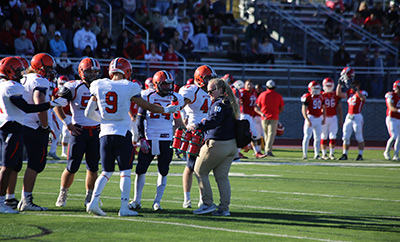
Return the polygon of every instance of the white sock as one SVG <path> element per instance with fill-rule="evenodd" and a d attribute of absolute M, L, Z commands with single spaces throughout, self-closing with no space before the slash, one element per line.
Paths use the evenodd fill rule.
<path fill-rule="evenodd" d="M 343 154 L 347 155 L 348 154 L 348 150 L 343 150 Z"/>
<path fill-rule="evenodd" d="M 62 145 L 62 154 L 67 154 L 67 150 L 68 146 L 66 146 Z"/>
<path fill-rule="evenodd" d="M 184 199 L 185 201 L 189 201 L 190 199 L 190 192 L 185 192 L 184 195 Z"/>
<path fill-rule="evenodd" d="M 131 169 L 127 170 L 120 171 L 120 182 L 121 200 L 121 206 L 127 204 L 129 200 L 130 191 L 131 187 Z"/>
<path fill-rule="evenodd" d="M 160 203 L 161 200 L 167 184 L 167 176 L 163 176 L 159 173 L 158 172 L 157 186 L 157 190 L 156 195 L 154 201 L 155 202 Z"/>
<path fill-rule="evenodd" d="M 22 197 L 25 198 L 30 195 L 32 195 L 32 192 L 24 192 L 23 190 L 22 195 Z"/>
<path fill-rule="evenodd" d="M 363 151 L 365 150 L 359 150 L 359 155 L 363 155 Z"/>
<path fill-rule="evenodd" d="M 135 187 L 134 192 L 135 192 L 133 201 L 134 200 L 138 203 L 142 202 L 141 201 L 143 188 L 145 184 L 145 174 L 136 174 L 135 181 Z"/>
<path fill-rule="evenodd" d="M 322 156 L 326 156 L 327 154 L 327 150 L 326 149 L 322 149 L 321 152 L 322 152 Z"/>
<path fill-rule="evenodd" d="M 114 172 L 107 172 L 103 171 L 100 176 L 96 179 L 94 190 L 92 197 L 92 201 L 94 201 L 95 197 L 97 201 L 98 200 L 106 184 L 111 177 L 113 173 Z"/>
<path fill-rule="evenodd" d="M 6 199 L 11 199 L 15 198 L 15 194 L 6 194 Z"/>
<path fill-rule="evenodd" d="M 334 148 L 329 148 L 329 151 L 331 156 L 334 155 Z"/>

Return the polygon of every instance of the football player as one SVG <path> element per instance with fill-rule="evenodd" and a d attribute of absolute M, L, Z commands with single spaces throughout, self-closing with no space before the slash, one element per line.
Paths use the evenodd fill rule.
<path fill-rule="evenodd" d="M 70 134 L 67 126 L 63 124 L 60 119 L 60 123 L 62 123 L 62 135 L 61 142 L 62 151 L 61 156 L 66 158 L 67 156 L 67 149 L 69 141 Z M 65 83 L 69 82 L 69 78 L 67 76 L 63 75 L 59 77 L 57 81 L 58 85 L 58 87 L 54 90 L 54 94 L 53 95 L 58 97 L 58 94 L 57 94 L 61 87 L 64 86 Z M 62 108 L 65 114 L 71 118 L 72 114 L 69 105 L 66 106 Z M 57 115 L 56 114 L 57 119 L 59 119 Z"/>
<path fill-rule="evenodd" d="M 78 64 L 78 72 L 81 79 L 65 83 L 58 91 L 58 96 L 68 99 L 72 116 L 67 115 L 62 107 L 53 109 L 61 121 L 67 128 L 71 134 L 67 157 L 67 165 L 62 174 L 61 181 L 60 192 L 55 205 L 58 207 L 65 207 L 67 200 L 67 193 L 73 182 L 75 174 L 78 171 L 84 155 L 86 159 L 86 194 L 84 202 L 85 206 L 89 203 L 93 192 L 95 180 L 97 179 L 98 165 L 100 159 L 99 140 L 99 122 L 93 120 L 84 116 L 84 111 L 91 96 L 89 90 L 91 83 L 99 78 L 100 72 L 100 64 L 95 58 L 85 58 Z"/>
<path fill-rule="evenodd" d="M 339 115 L 339 126 L 342 127 L 343 125 L 343 121 L 342 107 L 340 102 L 340 98 L 336 94 L 334 87 L 334 81 L 330 78 L 325 78 L 322 83 L 324 91 L 322 95 L 326 110 L 326 117 L 325 124 L 322 125 L 321 143 L 322 158 L 326 160 L 328 159 L 335 160 L 334 153 L 335 146 L 336 142 L 336 137 L 338 129 L 338 120 L 337 115 Z M 327 152 L 328 138 L 329 140 L 329 157 L 327 156 Z"/>
<path fill-rule="evenodd" d="M 90 91 L 92 95 L 85 110 L 85 116 L 90 118 L 100 123 L 100 149 L 102 168 L 102 173 L 96 180 L 91 202 L 86 207 L 87 212 L 102 216 L 107 215 L 99 207 L 100 196 L 106 184 L 111 177 L 115 169 L 115 160 L 117 160 L 120 172 L 121 206 L 119 212 L 119 216 L 136 216 L 137 212 L 130 210 L 128 206 L 129 196 L 131 185 L 131 178 L 130 176 L 134 158 L 134 149 L 132 143 L 132 135 L 130 131 L 130 122 L 129 109 L 132 100 L 140 107 L 149 110 L 155 115 L 164 115 L 176 112 L 180 108 L 178 105 L 165 107 L 149 103 L 140 97 L 141 89 L 139 85 L 130 81 L 132 67 L 129 61 L 124 58 L 114 58 L 109 65 L 109 75 L 111 79 L 106 78 L 95 81 L 90 85 Z M 142 147 L 142 149 L 149 149 L 147 145 Z M 100 112 L 96 112 L 97 107 Z"/>
<path fill-rule="evenodd" d="M 363 115 L 361 114 L 362 108 L 368 95 L 366 91 L 360 89 L 360 83 L 356 80 L 354 80 L 355 73 L 354 70 L 349 67 L 345 67 L 342 71 L 340 75 L 340 79 L 336 91 L 338 96 L 341 98 L 347 99 L 348 107 L 348 112 L 345 118 L 345 121 L 343 125 L 343 154 L 338 160 L 347 160 L 348 158 L 347 154 L 350 147 L 350 138 L 354 130 L 356 139 L 358 143 L 358 147 L 359 151 L 358 155 L 355 160 L 363 160 L 363 152 L 365 144 L 362 131 L 363 127 Z M 349 88 L 346 92 L 342 91 L 342 86 L 349 86 Z"/>
<path fill-rule="evenodd" d="M 241 99 L 240 114 L 240 119 L 245 119 L 249 121 L 252 134 L 252 140 L 251 144 L 256 158 L 263 158 L 267 156 L 261 153 L 261 133 L 257 129 L 255 123 L 254 117 L 256 116 L 254 109 L 256 105 L 257 94 L 253 87 L 253 83 L 250 79 L 245 81 L 244 88 L 240 89 L 241 96 L 240 101 Z"/>
<path fill-rule="evenodd" d="M 23 132 L 24 143 L 28 154 L 28 166 L 24 175 L 21 200 L 18 205 L 18 209 L 21 211 L 42 211 L 47 210 L 47 208 L 39 206 L 33 203 L 33 199 L 32 194 L 37 176 L 40 173 L 45 169 L 46 162 L 48 142 L 50 130 L 49 123 L 52 121 L 50 112 L 45 111 L 37 113 L 30 113 L 25 116 Z M 38 53 L 31 60 L 30 70 L 26 76 L 23 85 L 25 89 L 24 98 L 30 104 L 40 104 L 50 101 L 51 89 L 51 81 L 54 80 L 56 72 L 55 71 L 56 62 L 52 56 L 46 53 Z"/>
<path fill-rule="evenodd" d="M 390 154 L 390 150 L 395 142 L 394 149 L 394 153 L 393 160 L 398 161 L 400 160 L 399 156 L 400 142 L 399 131 L 400 133 L 400 99 L 399 95 L 400 91 L 400 80 L 396 80 L 393 85 L 393 91 L 389 92 L 385 94 L 386 104 L 387 108 L 386 113 L 386 124 L 390 137 L 387 142 L 385 150 L 383 154 L 385 159 L 389 160 L 391 159 Z"/>
<path fill-rule="evenodd" d="M 304 94 L 301 98 L 302 106 L 302 114 L 305 120 L 303 128 L 303 132 L 304 134 L 302 143 L 303 159 L 307 159 L 307 154 L 309 143 L 311 137 L 312 131 L 314 138 L 314 145 L 313 143 L 314 151 L 314 159 L 322 159 L 319 155 L 320 143 L 321 140 L 322 126 L 325 122 L 325 116 L 326 114 L 325 107 L 321 93 L 321 87 L 319 83 L 315 81 L 311 81 L 308 85 L 308 93 Z"/>
<path fill-rule="evenodd" d="M 199 123 L 202 119 L 207 118 L 209 109 L 211 105 L 210 97 L 207 93 L 207 89 L 208 81 L 218 76 L 212 67 L 207 65 L 202 65 L 195 70 L 194 75 L 194 84 L 185 85 L 179 90 L 179 94 L 183 96 L 184 100 L 184 110 L 187 121 L 186 126 L 193 125 L 191 124 Z M 187 163 L 184 169 L 182 177 L 184 196 L 183 208 L 192 208 L 191 202 L 190 193 L 192 185 L 194 168 L 195 162 L 197 157 L 188 155 Z M 199 204 L 201 205 L 201 198 Z"/>
<path fill-rule="evenodd" d="M 19 171 L 22 166 L 22 146 L 23 142 L 22 133 L 22 126 L 26 113 L 34 113 L 48 110 L 50 107 L 60 105 L 67 105 L 66 100 L 59 99 L 50 103 L 48 102 L 36 105 L 34 104 L 28 104 L 25 99 L 23 99 L 24 88 L 19 82 L 23 73 L 20 73 L 25 69 L 23 63 L 18 59 L 14 57 L 5 57 L 0 62 L 0 78 L 1 76 L 0 86 L 0 147 L 2 155 L 0 159 L 0 213 L 10 213 L 15 214 L 19 212 L 8 206 L 5 202 L 6 191 L 9 184 L 10 176 L 13 171 Z"/>

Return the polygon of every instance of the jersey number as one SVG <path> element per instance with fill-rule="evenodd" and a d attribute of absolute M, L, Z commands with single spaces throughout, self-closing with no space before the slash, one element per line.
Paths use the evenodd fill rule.
<path fill-rule="evenodd" d="M 336 104 L 335 99 L 331 98 L 333 99 L 325 99 L 325 105 L 327 108 L 332 107 L 332 108 L 336 106 Z"/>
<path fill-rule="evenodd" d="M 161 113 L 163 114 L 157 113 L 152 113 L 152 111 L 150 114 L 150 118 L 154 119 L 158 119 L 162 116 L 160 115 L 164 116 L 164 119 L 169 120 L 170 120 L 170 114 L 168 113 Z M 161 106 L 161 104 L 159 103 L 155 103 L 153 104 Z"/>
<path fill-rule="evenodd" d="M 313 100 L 313 109 L 321 109 L 321 103 L 322 105 L 321 101 L 322 100 Z"/>
<path fill-rule="evenodd" d="M 205 99 L 200 109 L 201 111 L 202 109 L 203 113 L 208 113 L 208 107 L 209 109 L 208 103 L 208 99 Z"/>
<path fill-rule="evenodd" d="M 106 112 L 111 113 L 116 113 L 117 111 L 118 100 L 118 96 L 117 93 L 113 92 L 107 92 L 107 94 L 105 96 L 105 102 L 111 107 L 106 107 L 105 110 Z"/>

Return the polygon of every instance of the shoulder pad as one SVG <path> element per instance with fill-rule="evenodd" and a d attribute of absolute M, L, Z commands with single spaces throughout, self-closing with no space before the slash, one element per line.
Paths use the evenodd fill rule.
<path fill-rule="evenodd" d="M 60 88 L 57 93 L 58 96 L 61 97 L 65 98 L 69 101 L 71 101 L 73 99 L 71 90 L 64 86 L 60 87 Z"/>

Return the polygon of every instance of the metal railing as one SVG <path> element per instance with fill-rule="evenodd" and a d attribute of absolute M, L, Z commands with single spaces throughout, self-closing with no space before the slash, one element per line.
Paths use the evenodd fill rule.
<path fill-rule="evenodd" d="M 145 33 L 145 41 L 146 49 L 150 48 L 149 47 L 149 40 L 150 36 L 148 30 L 137 22 L 132 17 L 128 16 L 125 15 L 123 19 L 122 20 L 122 29 L 127 28 L 127 20 L 131 22 L 131 23 L 135 25 Z"/>

